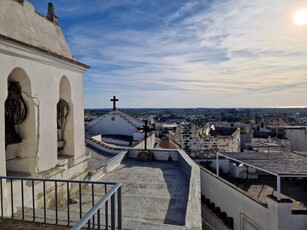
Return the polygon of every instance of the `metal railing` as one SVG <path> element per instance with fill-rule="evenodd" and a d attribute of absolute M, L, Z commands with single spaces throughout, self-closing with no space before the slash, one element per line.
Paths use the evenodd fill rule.
<path fill-rule="evenodd" d="M 115 209 L 115 192 L 118 191 L 117 194 L 118 205 L 117 214 L 117 225 L 118 229 L 122 229 L 121 214 L 121 184 L 115 184 L 117 185 L 113 186 L 111 190 L 92 207 L 89 211 L 72 229 L 73 230 L 78 230 L 87 225 L 88 230 L 89 229 L 93 228 L 90 226 L 95 226 L 95 213 L 97 216 L 97 229 L 101 229 L 101 209 L 103 205 L 107 206 L 108 205 L 108 201 L 111 197 L 111 230 L 115 229 L 116 224 Z M 105 226 L 108 226 L 108 223 L 106 221 Z"/>
<path fill-rule="evenodd" d="M 10 219 L 22 221 L 33 222 L 56 225 L 69 226 L 76 230 L 85 227 L 89 229 L 122 229 L 121 189 L 121 183 L 104 182 L 96 181 L 62 180 L 18 177 L 0 177 L 0 217 L 3 219 Z"/>

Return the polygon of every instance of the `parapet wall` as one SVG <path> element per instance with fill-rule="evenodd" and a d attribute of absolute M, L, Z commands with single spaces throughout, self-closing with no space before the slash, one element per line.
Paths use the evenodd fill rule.
<path fill-rule="evenodd" d="M 189 192 L 187 204 L 185 223 L 185 229 L 201 229 L 202 224 L 201 221 L 201 200 L 200 177 L 200 169 L 183 150 L 170 150 L 150 149 L 149 151 L 153 153 L 155 160 L 168 161 L 171 155 L 172 161 L 178 162 L 181 168 L 189 180 Z M 138 149 L 130 149 L 127 155 L 131 158 L 137 158 L 139 152 L 144 150 Z"/>

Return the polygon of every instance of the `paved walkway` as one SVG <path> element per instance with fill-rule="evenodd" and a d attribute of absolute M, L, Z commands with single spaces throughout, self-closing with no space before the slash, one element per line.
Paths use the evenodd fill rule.
<path fill-rule="evenodd" d="M 115 181 L 124 183 L 122 192 L 123 196 L 122 200 L 124 228 L 133 229 L 139 229 L 146 228 L 146 224 L 149 230 L 154 226 L 149 227 L 154 223 L 161 224 L 180 225 L 184 225 L 189 188 L 189 183 L 187 178 L 179 166 L 174 162 L 162 162 L 158 161 L 150 162 L 142 162 L 134 160 L 127 160 L 116 169 L 102 178 L 103 181 Z"/>
<path fill-rule="evenodd" d="M 188 179 L 176 162 L 162 162 L 158 161 L 148 162 L 142 162 L 132 159 L 128 159 L 115 169 L 100 179 L 102 181 L 119 182 L 123 182 L 122 191 L 122 205 L 123 225 L 124 229 L 170 229 L 182 229 L 185 222 L 186 208 L 189 189 L 189 183 Z M 84 214 L 91 207 L 92 197 L 92 191 L 90 187 L 82 191 L 82 204 Z M 95 203 L 99 200 L 105 192 L 103 187 L 95 186 Z M 71 212 L 77 214 L 79 210 L 79 204 L 70 205 Z M 59 210 L 66 210 L 65 204 Z M 105 210 L 101 210 L 102 217 L 104 217 Z M 77 194 L 74 196 L 77 198 Z"/>

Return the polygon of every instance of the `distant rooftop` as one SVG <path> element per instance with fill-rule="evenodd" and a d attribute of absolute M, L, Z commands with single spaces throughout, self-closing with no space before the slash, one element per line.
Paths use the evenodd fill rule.
<path fill-rule="evenodd" d="M 254 148 L 265 147 L 279 147 L 280 145 L 276 143 L 248 143 L 244 145 L 249 146 Z"/>
<path fill-rule="evenodd" d="M 209 126 L 210 130 L 209 134 L 212 138 L 213 137 L 221 139 L 227 139 L 231 137 L 233 135 L 234 135 L 237 130 L 239 130 L 238 128 L 228 127 L 218 127 L 210 128 Z"/>
<path fill-rule="evenodd" d="M 221 156 L 225 156 L 230 159 L 240 162 L 249 166 L 257 168 L 261 170 L 277 176 L 277 175 L 282 177 L 301 176 L 307 177 L 307 156 L 290 152 L 272 152 L 268 153 L 264 152 L 251 152 L 247 153 L 241 152 L 237 152 L 233 153 L 219 153 Z"/>

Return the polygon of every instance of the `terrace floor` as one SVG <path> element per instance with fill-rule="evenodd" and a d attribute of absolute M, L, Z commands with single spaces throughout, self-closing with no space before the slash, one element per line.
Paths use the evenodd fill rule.
<path fill-rule="evenodd" d="M 189 188 L 189 181 L 179 166 L 176 162 L 163 162 L 159 161 L 147 162 L 143 162 L 131 159 L 129 159 L 124 161 L 121 165 L 101 179 L 103 181 L 114 181 L 123 183 L 122 192 L 123 224 L 126 229 L 175 229 L 175 225 L 184 225 L 185 221 L 186 210 Z"/>
<path fill-rule="evenodd" d="M 189 189 L 189 180 L 180 167 L 177 162 L 165 162 L 160 161 L 144 162 L 131 159 L 125 159 L 120 165 L 113 170 L 102 177 L 99 181 L 110 182 L 119 182 L 123 183 L 122 188 L 122 220 L 124 229 L 133 229 L 151 230 L 162 229 L 169 230 L 184 229 L 185 220 Z M 94 199 L 92 196 L 92 186 L 85 188 L 82 192 L 82 200 L 83 214 L 92 207 L 92 201 L 97 202 L 105 192 L 105 187 L 96 185 L 94 189 Z M 79 207 L 79 203 L 70 205 L 71 219 L 78 219 Z M 66 204 L 59 204 L 59 210 L 65 214 Z M 78 198 L 78 193 L 71 195 L 71 198 Z M 104 207 L 100 214 L 104 218 L 105 211 Z M 106 223 L 103 218 L 102 223 Z M 109 219 L 110 217 L 110 208 L 109 210 Z M 64 216 L 63 219 L 68 218 Z"/>

